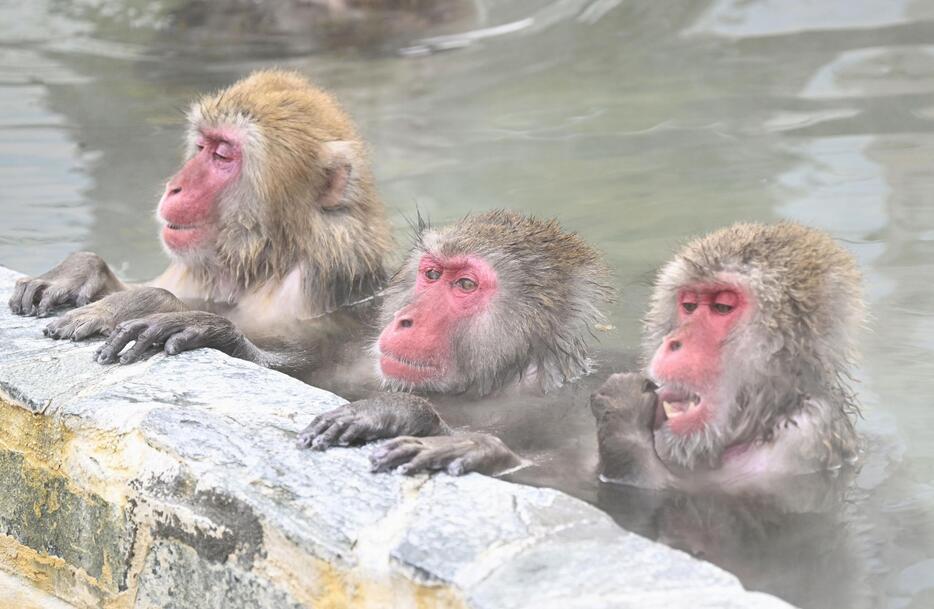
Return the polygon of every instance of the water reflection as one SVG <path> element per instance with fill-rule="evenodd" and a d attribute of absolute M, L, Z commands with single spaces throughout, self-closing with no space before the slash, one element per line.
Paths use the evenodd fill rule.
<path fill-rule="evenodd" d="M 603 375 L 633 359 L 614 355 L 636 346 L 651 273 L 685 237 L 737 220 L 797 219 L 827 229 L 855 252 L 864 269 L 873 317 L 858 387 L 867 417 L 859 426 L 884 440 L 840 501 L 796 509 L 717 497 L 635 500 L 622 491 L 598 487 L 593 477 L 593 428 L 584 400 L 569 400 L 562 454 L 536 482 L 559 486 L 600 504 L 631 525 L 675 544 L 701 533 L 709 557 L 736 571 L 748 586 L 767 589 L 807 607 L 924 607 L 934 605 L 931 482 L 934 477 L 934 373 L 934 171 L 934 4 L 920 1 L 692 0 L 675 4 L 645 0 L 488 0 L 398 2 L 387 13 L 327 12 L 305 0 L 276 3 L 186 0 L 35 0 L 0 5 L 0 262 L 35 274 L 78 247 L 97 250 L 130 279 L 151 278 L 165 266 L 151 216 L 162 182 L 178 163 L 183 108 L 198 91 L 223 86 L 256 67 L 278 65 L 303 70 L 343 99 L 373 147 L 377 179 L 401 232 L 416 206 L 438 223 L 474 210 L 503 206 L 559 218 L 605 250 L 623 296 L 609 315 L 617 330 L 600 348 Z M 438 11 L 408 10 L 430 4 Z"/>

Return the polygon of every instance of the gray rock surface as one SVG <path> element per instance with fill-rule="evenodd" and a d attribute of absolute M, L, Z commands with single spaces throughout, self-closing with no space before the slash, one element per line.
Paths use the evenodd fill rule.
<path fill-rule="evenodd" d="M 92 361 L 93 343 L 56 342 L 41 336 L 45 321 L 12 316 L 5 304 L 17 275 L 0 267 L 0 396 L 4 423 L 0 443 L 0 566 L 83 608 L 105 603 L 115 607 L 163 608 L 461 606 L 481 608 L 736 607 L 789 607 L 771 596 L 745 592 L 734 577 L 713 566 L 620 529 L 605 513 L 559 492 L 520 486 L 480 475 L 416 477 L 369 473 L 367 447 L 314 452 L 295 448 L 295 435 L 317 414 L 341 404 L 343 399 L 281 374 L 206 349 L 166 358 L 163 354 L 130 366 L 101 366 Z"/>

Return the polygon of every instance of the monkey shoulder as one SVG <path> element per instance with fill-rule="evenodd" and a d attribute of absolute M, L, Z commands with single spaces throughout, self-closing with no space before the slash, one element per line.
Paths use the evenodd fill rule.
<path fill-rule="evenodd" d="M 731 446 L 724 451 L 720 468 L 717 473 L 719 483 L 738 484 L 755 479 L 791 477 L 838 470 L 854 464 L 858 450 L 858 440 L 848 420 L 842 421 L 838 418 L 845 415 L 833 412 L 831 404 L 820 400 L 810 399 L 797 412 L 778 423 L 768 438 Z"/>

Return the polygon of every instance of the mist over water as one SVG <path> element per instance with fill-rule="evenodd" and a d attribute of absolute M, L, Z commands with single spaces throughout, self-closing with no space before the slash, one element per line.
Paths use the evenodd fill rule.
<path fill-rule="evenodd" d="M 600 336 L 600 371 L 569 397 L 567 415 L 534 427 L 566 440 L 567 451 L 554 460 L 546 481 L 602 505 L 626 526 L 705 557 L 735 572 L 748 587 L 769 591 L 807 608 L 934 606 L 934 134 L 934 3 L 917 0 L 702 0 L 673 3 L 650 0 L 451 0 L 421 15 L 397 11 L 366 17 L 323 18 L 307 1 L 257 3 L 238 0 L 34 0 L 0 5 L 0 263 L 28 273 L 42 273 L 76 248 L 98 251 L 126 279 L 149 279 L 165 267 L 152 214 L 164 181 L 180 159 L 184 109 L 195 94 L 231 83 L 252 69 L 269 66 L 295 67 L 335 93 L 353 114 L 372 149 L 379 188 L 405 245 L 406 220 L 419 211 L 438 224 L 474 211 L 503 207 L 557 218 L 605 251 L 622 296 L 608 313 L 615 331 Z M 585 395 L 612 370 L 631 363 L 653 272 L 685 238 L 737 220 L 772 220 L 789 218 L 825 229 L 854 252 L 863 268 L 872 320 L 864 339 L 857 389 L 863 406 L 867 457 L 841 503 L 797 487 L 780 506 L 750 499 L 661 497 L 599 485 L 592 474 L 595 440 Z"/>

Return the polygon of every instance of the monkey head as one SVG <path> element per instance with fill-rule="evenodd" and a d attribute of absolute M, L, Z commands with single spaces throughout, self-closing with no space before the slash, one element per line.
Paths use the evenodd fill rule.
<path fill-rule="evenodd" d="M 649 377 L 659 386 L 654 427 L 656 451 L 666 464 L 692 469 L 699 463 L 717 467 L 725 449 L 758 440 L 766 441 L 777 425 L 790 421 L 808 401 L 834 405 L 837 410 L 854 407 L 846 383 L 855 349 L 854 338 L 863 318 L 859 271 L 852 257 L 824 233 L 788 222 L 775 225 L 736 224 L 689 243 L 659 272 L 645 326 L 644 351 Z M 841 411 L 826 416 L 844 416 Z"/>
<path fill-rule="evenodd" d="M 608 299 L 610 291 L 605 285 L 605 270 L 598 255 L 575 234 L 564 232 L 555 221 L 545 221 L 505 211 L 494 211 L 469 217 L 441 229 L 431 229 L 419 221 L 414 248 L 405 264 L 393 279 L 382 307 L 381 321 L 383 329 L 374 347 L 383 384 L 395 389 L 450 393 L 471 391 L 483 396 L 515 380 L 524 380 L 545 392 L 590 371 L 584 338 L 601 315 L 598 307 Z"/>
<path fill-rule="evenodd" d="M 161 238 L 169 254 L 194 266 L 208 266 L 210 271 L 232 273 L 237 284 L 244 285 L 270 275 L 285 275 L 301 263 L 315 267 L 304 271 L 326 283 L 331 270 L 339 268 L 350 277 L 374 271 L 388 247 L 386 221 L 381 204 L 374 194 L 366 152 L 350 120 L 334 99 L 296 73 L 269 69 L 255 73 L 224 90 L 201 98 L 189 109 L 186 159 L 181 169 L 168 181 L 156 213 L 162 225 Z M 358 234 L 372 235 L 372 239 L 355 239 Z"/>

